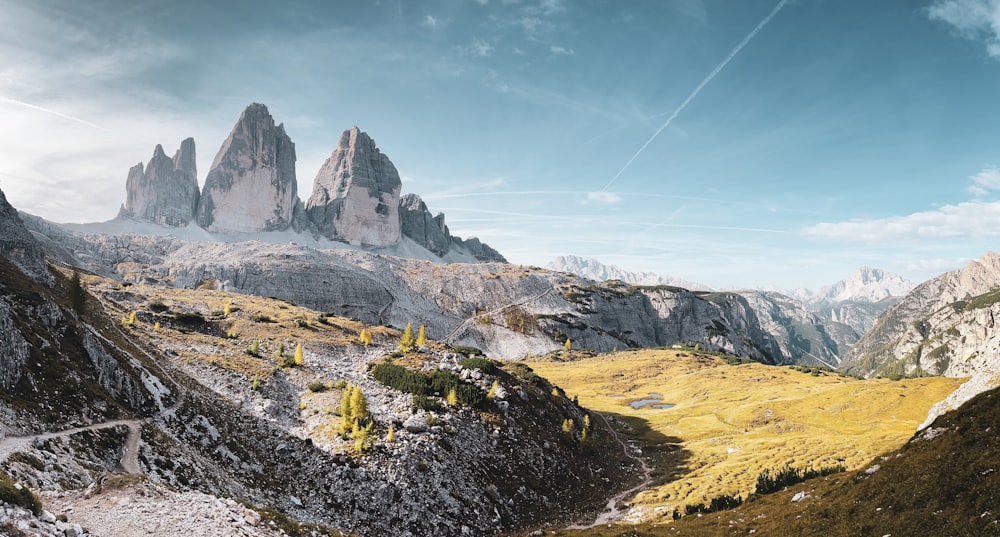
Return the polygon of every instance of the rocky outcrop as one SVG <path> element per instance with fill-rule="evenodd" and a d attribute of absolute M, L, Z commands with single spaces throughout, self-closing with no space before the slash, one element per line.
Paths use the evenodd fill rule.
<path fill-rule="evenodd" d="M 477 237 L 470 237 L 466 239 L 462 239 L 458 237 L 453 236 L 451 241 L 455 244 L 471 253 L 479 262 L 494 262 L 507 263 L 506 259 L 497 251 L 486 244 L 481 242 Z"/>
<path fill-rule="evenodd" d="M 285 131 L 283 124 L 276 125 L 266 106 L 255 103 L 246 108 L 216 156 L 209 172 L 198 204 L 197 219 L 199 225 L 209 231 L 218 232 L 254 233 L 264 231 L 281 231 L 291 228 L 297 221 L 299 228 L 305 224 L 298 197 L 295 170 L 295 146 Z"/>
<path fill-rule="evenodd" d="M 172 159 L 167 157 L 161 145 L 156 146 L 152 157 L 145 169 L 141 163 L 130 169 L 126 183 L 126 199 L 118 218 L 129 218 L 147 221 L 169 226 L 185 226 L 194 219 L 200 195 L 196 171 L 195 144 L 193 138 L 186 138 Z"/>
<path fill-rule="evenodd" d="M 316 176 L 312 193 L 305 207 L 310 220 L 315 224 L 322 236 L 355 244 L 374 246 L 389 246 L 397 244 L 401 238 L 399 209 L 401 182 L 398 172 L 387 156 L 381 153 L 372 139 L 355 126 L 341 134 L 337 147 L 324 163 Z"/>
<path fill-rule="evenodd" d="M 401 224 L 401 233 L 432 252 L 441 257 L 447 254 L 452 244 L 452 238 L 445 222 L 445 214 L 439 213 L 435 216 L 431 214 L 427 206 L 417 194 L 406 194 L 400 200 L 399 212 Z"/>
<path fill-rule="evenodd" d="M 51 283 L 51 277 L 48 272 L 42 248 L 25 226 L 17 212 L 8 202 L 3 192 L 0 190 L 0 255 L 16 265 L 23 272 L 37 281 Z"/>
<path fill-rule="evenodd" d="M 925 373 L 952 376 L 968 376 L 984 370 L 993 370 L 1000 347 L 1000 336 L 995 329 L 995 320 L 1000 312 L 1000 255 L 990 252 L 962 269 L 944 274 L 921 284 L 879 319 L 875 326 L 853 346 L 842 367 L 846 371 L 867 376 L 876 375 L 899 375 Z"/>

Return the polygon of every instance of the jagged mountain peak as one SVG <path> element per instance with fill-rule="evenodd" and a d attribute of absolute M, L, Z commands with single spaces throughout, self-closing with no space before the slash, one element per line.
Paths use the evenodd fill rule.
<path fill-rule="evenodd" d="M 811 305 L 835 304 L 845 302 L 863 302 L 874 303 L 895 296 L 904 296 L 917 285 L 897 274 L 866 266 L 861 266 L 846 279 L 837 282 L 829 286 L 822 287 L 816 294 L 805 299 Z"/>
<path fill-rule="evenodd" d="M 646 272 L 631 272 L 614 265 L 608 265 L 596 259 L 583 257 L 571 254 L 557 257 L 546 265 L 546 269 L 574 274 L 584 278 L 596 281 L 619 280 L 625 283 L 640 285 L 668 285 L 693 290 L 714 290 L 709 286 L 677 277 Z"/>

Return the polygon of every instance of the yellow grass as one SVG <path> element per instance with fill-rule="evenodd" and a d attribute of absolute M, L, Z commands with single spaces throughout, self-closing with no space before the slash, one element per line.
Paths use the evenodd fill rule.
<path fill-rule="evenodd" d="M 753 491 L 760 471 L 791 465 L 799 468 L 843 465 L 853 470 L 868 464 L 876 455 L 901 446 L 924 420 L 930 407 L 956 389 L 963 380 L 938 377 L 897 381 L 884 379 L 860 380 L 827 373 L 816 376 L 787 368 L 754 364 L 730 366 L 722 359 L 688 350 L 626 351 L 573 362 L 532 362 L 531 367 L 593 410 L 644 419 L 651 429 L 643 440 L 661 444 L 677 443 L 675 455 L 660 461 L 684 461 L 679 473 L 661 468 L 674 479 L 639 494 L 632 502 L 647 519 L 668 515 L 676 508 L 683 512 L 684 505 L 704 503 L 722 494 L 745 496 Z M 651 393 L 662 395 L 663 402 L 677 405 L 672 409 L 633 408 L 627 403 L 645 398 Z"/>

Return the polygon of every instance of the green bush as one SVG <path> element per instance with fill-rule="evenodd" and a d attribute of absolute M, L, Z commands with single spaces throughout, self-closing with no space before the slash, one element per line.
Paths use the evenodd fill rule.
<path fill-rule="evenodd" d="M 205 320 L 204 316 L 200 312 L 194 311 L 189 311 L 187 312 L 176 312 L 174 315 L 174 319 L 181 324 L 194 325 L 203 324 Z"/>
<path fill-rule="evenodd" d="M 743 499 L 739 496 L 722 495 L 712 499 L 708 505 L 700 504 L 685 506 L 685 514 L 689 515 L 699 513 L 710 513 L 722 510 L 734 509 L 743 503 Z"/>
<path fill-rule="evenodd" d="M 374 378 L 385 385 L 397 390 L 423 397 L 432 395 L 443 396 L 447 395 L 451 390 L 455 390 L 459 403 L 465 406 L 474 407 L 482 403 L 485 397 L 477 387 L 463 382 L 454 374 L 440 370 L 435 370 L 430 376 L 390 362 L 382 362 L 372 365 L 370 372 Z M 418 406 L 415 398 L 414 407 Z M 422 400 L 421 405 L 425 404 Z"/>
<path fill-rule="evenodd" d="M 5 474 L 0 473 L 0 503 L 4 502 L 31 510 L 33 514 L 37 515 L 41 513 L 42 506 L 40 500 L 26 487 L 22 486 L 19 488 L 11 478 Z"/>
<path fill-rule="evenodd" d="M 806 480 L 842 472 L 846 470 L 844 466 L 840 465 L 822 467 L 818 469 L 809 468 L 803 470 L 786 466 L 779 470 L 773 470 L 765 469 L 758 477 L 755 492 L 757 494 L 768 494 L 782 490 L 786 487 L 802 482 Z"/>
<path fill-rule="evenodd" d="M 494 373 L 496 370 L 496 365 L 489 359 L 478 357 L 470 357 L 464 359 L 459 362 L 460 366 L 466 369 L 477 369 L 487 373 Z"/>
<path fill-rule="evenodd" d="M 315 393 L 327 391 L 328 387 L 326 383 L 315 381 L 316 382 L 311 382 L 307 385 L 307 389 L 311 392 Z"/>
<path fill-rule="evenodd" d="M 456 353 L 464 355 L 468 357 L 477 356 L 481 356 L 485 354 L 479 349 L 475 347 L 469 346 L 460 346 L 455 346 L 451 349 Z"/>
<path fill-rule="evenodd" d="M 422 410 L 434 412 L 442 410 L 441 404 L 435 400 L 422 395 L 414 395 L 412 407 L 414 411 Z"/>
<path fill-rule="evenodd" d="M 162 313 L 167 311 L 171 308 L 165 304 L 161 301 L 156 301 L 149 304 L 148 308 L 153 312 L 158 313 Z"/>
<path fill-rule="evenodd" d="M 276 322 L 269 315 L 259 314 L 252 317 L 253 321 L 259 323 L 272 323 Z"/>

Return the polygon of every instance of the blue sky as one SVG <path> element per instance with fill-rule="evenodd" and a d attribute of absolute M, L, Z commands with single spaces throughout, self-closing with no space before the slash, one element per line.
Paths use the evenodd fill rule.
<path fill-rule="evenodd" d="M 0 186 L 17 208 L 57 221 L 101 221 L 116 215 L 129 166 L 148 161 L 157 142 L 171 154 L 187 135 L 196 139 L 200 181 L 240 112 L 249 102 L 264 102 L 297 144 L 299 195 L 307 198 L 316 172 L 344 129 L 356 124 L 371 135 L 404 176 L 404 191 L 419 193 L 434 212 L 444 211 L 453 234 L 480 237 L 516 263 L 542 265 L 557 255 L 578 254 L 632 269 L 670 274 L 716 286 L 817 287 L 844 277 L 860 265 L 880 267 L 920 281 L 1000 247 L 1000 0 L 607 0 L 321 1 L 284 3 L 0 0 Z"/>

